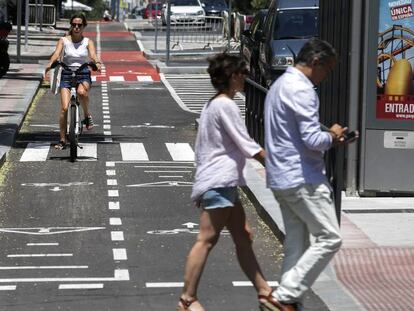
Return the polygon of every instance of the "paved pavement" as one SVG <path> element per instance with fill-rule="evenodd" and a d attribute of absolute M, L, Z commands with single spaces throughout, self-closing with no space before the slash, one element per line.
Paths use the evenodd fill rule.
<path fill-rule="evenodd" d="M 402 310 L 414 310 L 414 238 L 414 229 L 412 225 L 414 218 L 414 198 L 361 198 L 343 196 L 341 229 L 344 239 L 344 244 L 341 250 L 312 288 L 317 293 L 332 311 L 379 310 L 397 309 Z M 6 157 L 31 102 L 35 97 L 41 83 L 45 59 L 48 59 L 56 43 L 55 38 L 62 34 L 57 31 L 31 32 L 26 49 L 22 53 L 22 64 L 12 63 L 9 73 L 0 80 L 0 97 L 2 103 L 0 107 L 0 157 L 2 161 Z M 279 208 L 270 191 L 265 187 L 264 168 L 256 162 L 249 161 L 246 170 L 248 185 L 246 189 L 255 203 L 259 213 L 279 237 L 283 237 L 284 229 Z M 11 58 L 15 59 L 15 46 L 12 33 L 10 51 Z"/>

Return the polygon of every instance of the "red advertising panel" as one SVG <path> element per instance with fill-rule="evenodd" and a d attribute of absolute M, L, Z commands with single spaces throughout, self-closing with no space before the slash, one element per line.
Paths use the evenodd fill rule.
<path fill-rule="evenodd" d="M 377 93 L 376 118 L 379 119 L 414 121 L 414 91 L 413 74 L 414 48 L 414 17 L 412 0 L 380 0 L 380 18 L 378 38 L 377 77 Z"/>

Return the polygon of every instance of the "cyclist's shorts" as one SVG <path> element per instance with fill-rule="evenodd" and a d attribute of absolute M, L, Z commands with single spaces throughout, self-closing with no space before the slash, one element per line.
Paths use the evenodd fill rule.
<path fill-rule="evenodd" d="M 59 87 L 62 88 L 71 88 L 72 71 L 66 70 L 63 69 L 62 71 L 60 84 Z M 90 72 L 89 68 L 84 68 L 76 77 L 77 81 L 77 85 L 83 82 L 88 82 L 90 86 L 92 84 Z"/>

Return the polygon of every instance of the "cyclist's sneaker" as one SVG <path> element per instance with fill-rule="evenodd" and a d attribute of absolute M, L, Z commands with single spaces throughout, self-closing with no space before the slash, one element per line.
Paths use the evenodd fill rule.
<path fill-rule="evenodd" d="M 94 123 L 91 115 L 89 115 L 89 116 L 85 118 L 83 122 L 85 125 L 87 130 L 91 130 L 94 126 Z"/>

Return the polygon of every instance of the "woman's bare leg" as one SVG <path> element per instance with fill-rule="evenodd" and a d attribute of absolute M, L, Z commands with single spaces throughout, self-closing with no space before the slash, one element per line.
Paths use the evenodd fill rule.
<path fill-rule="evenodd" d="M 66 137 L 67 117 L 67 112 L 70 100 L 70 90 L 66 88 L 62 88 L 60 89 L 61 103 L 61 107 L 59 117 L 60 137 L 60 141 L 66 142 Z"/>
<path fill-rule="evenodd" d="M 231 208 L 217 208 L 219 209 L 203 210 L 200 217 L 200 231 L 197 237 L 197 240 L 193 246 L 187 258 L 187 262 L 185 268 L 183 292 L 181 296 L 182 298 L 190 301 L 196 298 L 198 285 L 209 253 L 217 242 L 219 238 L 220 233 L 226 224 L 231 214 Z M 195 302 L 190 310 L 205 310 L 198 302 Z"/>
<path fill-rule="evenodd" d="M 268 295 L 272 290 L 265 279 L 258 263 L 252 247 L 252 236 L 250 228 L 247 224 L 244 210 L 240 202 L 239 202 L 231 209 L 232 213 L 228 222 L 227 227 L 231 234 L 235 244 L 237 257 L 240 265 L 242 269 L 248 278 L 253 284 L 256 290 L 259 295 Z"/>
<path fill-rule="evenodd" d="M 79 84 L 77 89 L 78 99 L 82 107 L 84 114 L 85 119 L 87 117 L 90 115 L 89 110 L 89 91 L 90 87 L 89 83 L 85 82 L 83 82 Z"/>

